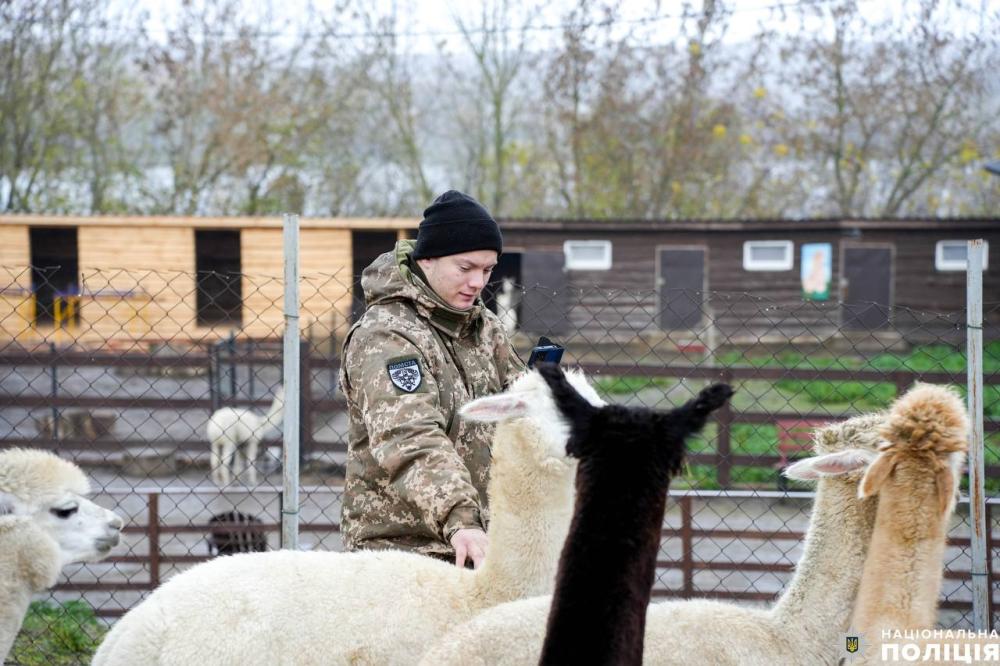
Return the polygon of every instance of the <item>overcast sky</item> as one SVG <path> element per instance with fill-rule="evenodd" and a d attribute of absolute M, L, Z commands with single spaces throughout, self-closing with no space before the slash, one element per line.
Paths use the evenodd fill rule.
<path fill-rule="evenodd" d="M 453 18 L 456 14 L 476 26 L 483 3 L 467 0 L 370 0 L 386 10 L 394 3 L 401 18 L 400 27 L 410 52 L 435 52 L 438 43 L 456 44 L 460 41 Z M 758 32 L 761 23 L 781 31 L 824 30 L 822 21 L 812 21 L 804 27 L 799 23 L 798 12 L 784 11 L 801 3 L 827 5 L 829 0 L 728 0 L 733 12 L 726 35 L 726 42 L 735 43 L 747 40 Z M 666 43 L 678 37 L 683 3 L 677 0 L 623 0 L 619 25 L 621 30 L 631 29 L 642 35 L 645 43 Z M 574 6 L 575 0 L 548 0 L 533 21 L 532 45 L 543 50 L 559 37 L 558 27 L 567 11 Z M 298 30 L 308 29 L 305 19 L 310 0 L 269 0 L 278 21 L 273 28 L 291 36 Z M 136 3 L 122 0 L 130 6 L 137 6 L 148 12 L 150 19 L 147 25 L 153 38 L 162 38 L 177 12 L 176 4 L 157 0 L 140 0 Z M 917 6 L 916 0 L 858 0 L 859 7 L 866 18 L 881 19 L 889 16 L 898 17 Z M 960 24 L 957 19 L 954 26 L 961 32 L 977 30 L 977 13 L 990 11 L 990 0 L 966 0 L 967 11 Z M 312 0 L 311 4 L 321 12 L 334 5 L 330 0 Z M 343 25 L 343 32 L 351 34 L 361 30 L 360 26 Z M 246 7 L 250 10 L 268 3 L 247 0 Z"/>

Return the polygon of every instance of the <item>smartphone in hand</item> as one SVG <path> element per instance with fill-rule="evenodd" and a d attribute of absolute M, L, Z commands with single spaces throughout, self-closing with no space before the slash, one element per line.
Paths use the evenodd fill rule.
<path fill-rule="evenodd" d="M 527 363 L 529 369 L 533 367 L 536 362 L 542 362 L 559 363 L 563 357 L 564 348 L 560 345 L 554 343 L 543 335 L 532 350 Z"/>

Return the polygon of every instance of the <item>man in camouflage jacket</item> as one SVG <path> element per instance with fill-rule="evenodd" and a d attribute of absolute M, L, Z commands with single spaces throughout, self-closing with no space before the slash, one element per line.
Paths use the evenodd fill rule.
<path fill-rule="evenodd" d="M 442 195 L 425 211 L 416 242 L 404 239 L 365 269 L 361 281 L 368 309 L 345 337 L 341 383 L 348 403 L 349 441 L 342 525 L 347 550 L 395 548 L 431 555 L 464 565 L 467 554 L 477 566 L 485 554 L 489 519 L 486 490 L 489 473 L 492 426 L 462 421 L 456 411 L 469 400 L 502 391 L 524 367 L 496 316 L 478 298 L 503 247 L 499 229 L 485 208 L 466 195 L 451 190 Z"/>

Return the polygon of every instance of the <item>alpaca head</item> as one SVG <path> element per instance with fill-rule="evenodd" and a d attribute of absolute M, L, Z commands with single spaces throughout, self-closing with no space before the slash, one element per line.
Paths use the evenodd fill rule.
<path fill-rule="evenodd" d="M 551 388 L 553 397 L 562 417 L 567 420 L 572 433 L 566 449 L 574 457 L 586 457 L 594 447 L 603 449 L 603 442 L 625 439 L 657 445 L 657 451 L 670 459 L 668 463 L 671 471 L 676 472 L 682 460 L 685 439 L 702 428 L 711 412 L 722 407 L 733 394 L 733 388 L 724 384 L 714 384 L 704 389 L 693 399 L 677 409 L 661 411 L 641 407 L 631 408 L 618 405 L 594 405 L 576 390 L 558 365 L 550 364 L 538 364 L 539 372 Z M 590 432 L 600 433 L 592 442 Z"/>
<path fill-rule="evenodd" d="M 0 453 L 0 514 L 31 517 L 35 524 L 50 535 L 58 544 L 63 565 L 76 562 L 93 562 L 104 558 L 119 541 L 123 520 L 115 514 L 93 503 L 85 497 L 89 492 L 88 480 L 78 466 L 46 451 L 26 449 L 10 449 Z"/>
<path fill-rule="evenodd" d="M 949 388 L 925 384 L 918 384 L 895 402 L 879 431 L 885 442 L 880 448 L 878 455 L 867 470 L 859 488 L 859 496 L 863 498 L 878 494 L 889 479 L 894 476 L 910 487 L 923 483 L 936 494 L 938 515 L 945 515 L 953 509 L 967 448 L 968 421 L 965 408 L 959 396 Z"/>
<path fill-rule="evenodd" d="M 506 392 L 471 401 L 462 407 L 459 413 L 465 419 L 483 422 L 508 422 L 512 425 L 528 428 L 533 436 L 520 438 L 526 444 L 534 448 L 537 455 L 543 459 L 565 460 L 567 453 L 566 449 L 570 431 L 560 414 L 548 385 L 537 370 L 529 370 L 516 379 Z M 598 407 L 606 404 L 588 382 L 582 372 L 571 372 L 566 377 L 585 403 Z"/>
<path fill-rule="evenodd" d="M 782 472 L 786 477 L 798 480 L 811 481 L 823 478 L 841 477 L 847 483 L 858 484 L 867 468 L 876 459 L 878 448 L 883 442 L 878 430 L 886 420 L 885 413 L 874 413 L 854 417 L 844 422 L 834 423 L 818 429 L 813 434 L 813 447 L 818 455 L 795 462 Z"/>

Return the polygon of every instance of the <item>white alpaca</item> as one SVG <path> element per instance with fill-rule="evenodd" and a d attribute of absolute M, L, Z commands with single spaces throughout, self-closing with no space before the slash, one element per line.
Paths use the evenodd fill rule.
<path fill-rule="evenodd" d="M 814 447 L 821 455 L 797 463 L 786 470 L 791 476 L 819 480 L 804 552 L 789 587 L 771 609 L 761 609 L 705 600 L 696 600 L 651 604 L 647 613 L 643 664 L 699 665 L 835 664 L 843 632 L 847 629 L 867 551 L 875 516 L 876 501 L 857 497 L 861 472 L 875 457 L 879 437 L 876 430 L 884 421 L 884 415 L 865 415 L 818 430 L 814 435 Z M 427 666 L 470 664 L 525 664 L 538 662 L 545 633 L 551 597 L 546 596 L 504 604 L 488 610 L 446 634 L 420 661 Z"/>
<path fill-rule="evenodd" d="M 117 515 L 98 506 L 84 497 L 89 491 L 89 482 L 79 467 L 48 452 L 28 449 L 10 449 L 0 453 L 0 662 L 5 659 L 14 641 L 33 594 L 53 586 L 63 567 L 71 563 L 99 561 L 119 542 L 122 520 Z"/>
<path fill-rule="evenodd" d="M 871 546 L 865 565 L 851 625 L 866 641 L 864 658 L 867 663 L 882 663 L 882 631 L 907 632 L 935 628 L 943 571 L 943 560 L 949 526 L 967 448 L 968 422 L 964 405 L 958 395 L 947 388 L 929 385 L 918 385 L 897 401 L 881 431 L 887 442 L 862 479 L 859 494 L 863 497 L 878 495 L 879 503 Z M 943 641 L 937 643 L 964 644 L 966 648 L 976 647 L 982 656 L 985 643 L 975 646 L 965 641 Z M 923 656 L 927 643 L 919 641 L 886 640 L 894 643 L 916 642 Z M 1000 661 L 1000 647 L 993 643 L 991 662 Z M 937 654 L 947 658 L 943 645 L 938 645 Z M 887 651 L 886 655 L 896 661 L 901 656 Z"/>
<path fill-rule="evenodd" d="M 520 298 L 512 279 L 508 277 L 502 278 L 501 288 L 497 293 L 495 299 L 497 310 L 497 314 L 505 331 L 508 335 L 512 335 L 516 332 L 518 323 L 517 306 L 520 302 Z"/>
<path fill-rule="evenodd" d="M 536 371 L 523 374 L 506 393 L 473 401 L 461 410 L 462 418 L 498 422 L 493 438 L 491 479 L 488 488 L 490 510 L 489 547 L 484 564 L 475 572 L 417 554 L 394 551 L 339 553 L 283 551 L 233 555 L 196 566 L 165 584 L 117 623 L 98 650 L 93 663 L 98 666 L 143 664 L 186 665 L 196 663 L 267 664 L 412 664 L 438 635 L 481 610 L 505 601 L 552 591 L 558 558 L 572 512 L 575 462 L 565 454 L 569 429 L 558 416 L 548 388 Z M 578 391 L 596 405 L 604 404 L 580 374 L 570 376 Z"/>
<path fill-rule="evenodd" d="M 247 476 L 246 482 L 252 485 L 257 484 L 257 473 L 256 464 L 260 441 L 269 430 L 276 429 L 281 422 L 284 405 L 284 388 L 279 386 L 272 403 L 266 414 L 262 415 L 248 408 L 223 407 L 217 410 L 210 417 L 207 428 L 207 435 L 211 444 L 211 475 L 213 482 L 220 486 L 226 485 L 245 472 Z"/>

